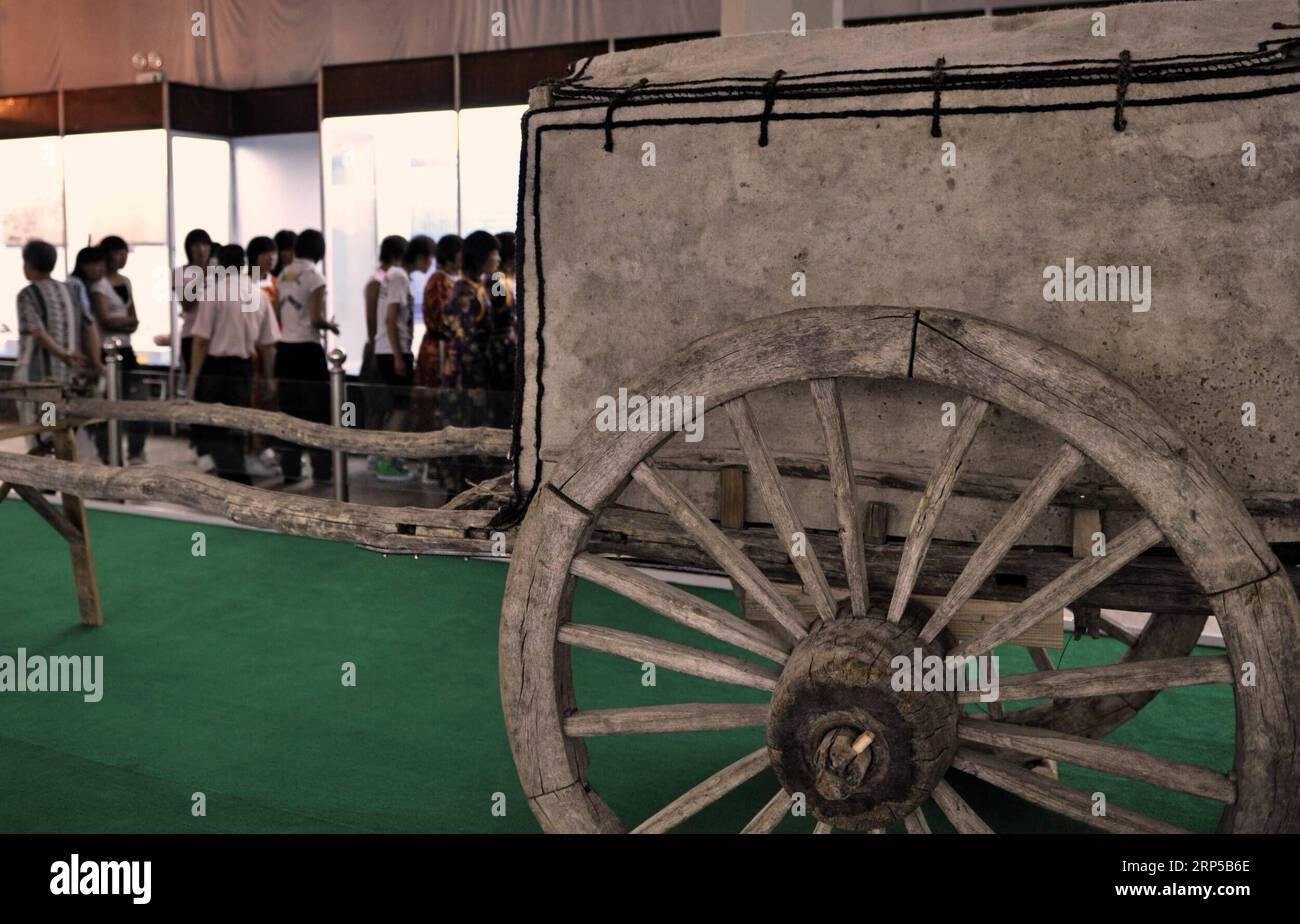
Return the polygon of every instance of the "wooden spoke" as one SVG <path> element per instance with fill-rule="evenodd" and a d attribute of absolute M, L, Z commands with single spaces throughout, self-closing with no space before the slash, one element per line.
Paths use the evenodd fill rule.
<path fill-rule="evenodd" d="M 564 718 L 564 733 L 570 737 L 587 737 L 611 735 L 694 732 L 765 726 L 768 720 L 769 704 L 687 703 L 670 705 L 581 711 Z"/>
<path fill-rule="evenodd" d="M 1005 762 L 960 748 L 952 761 L 954 767 L 1021 798 L 1055 813 L 1107 831 L 1119 833 L 1188 833 L 1178 827 L 1123 808 L 1108 800 L 1105 815 L 1093 815 L 1093 799 L 1086 793 Z"/>
<path fill-rule="evenodd" d="M 1041 647 L 1029 647 L 1028 650 L 1032 661 L 1036 669 L 1040 671 L 1048 671 L 1056 669 L 1055 665 L 1049 652 L 1045 649 Z"/>
<path fill-rule="evenodd" d="M 931 795 L 933 800 L 959 833 L 964 834 L 993 834 L 993 830 L 984 822 L 946 780 L 940 780 Z"/>
<path fill-rule="evenodd" d="M 987 652 L 1010 640 L 1054 611 L 1059 611 L 1116 572 L 1143 552 L 1160 541 L 1162 535 L 1158 527 L 1149 519 L 1143 519 L 1125 531 L 1108 546 L 1106 555 L 1081 560 L 1015 608 L 1002 619 L 986 629 L 978 636 L 959 645 L 951 654 L 964 656 Z"/>
<path fill-rule="evenodd" d="M 918 807 L 904 819 L 906 829 L 909 834 L 932 834 L 931 830 L 920 807 Z"/>
<path fill-rule="evenodd" d="M 831 834 L 833 831 L 833 827 L 819 820 L 816 824 L 813 833 L 819 835 Z"/>
<path fill-rule="evenodd" d="M 1058 732 L 1051 729 L 989 722 L 972 723 L 962 720 L 958 726 L 958 736 L 961 740 L 1043 758 L 1058 760 L 1226 803 L 1235 801 L 1235 785 L 1227 776 L 1209 769 L 1170 761 L 1127 746 Z"/>
<path fill-rule="evenodd" d="M 921 634 L 922 641 L 930 642 L 935 638 L 964 604 L 973 596 L 1032 522 L 1033 518 L 1047 505 L 1084 462 L 1084 456 L 1067 442 L 1060 448 L 990 532 L 970 559 L 940 605 L 931 616 Z"/>
<path fill-rule="evenodd" d="M 840 542 L 850 594 L 851 611 L 856 619 L 865 617 L 869 603 L 869 597 L 863 528 L 856 501 L 854 470 L 846 423 L 836 379 L 815 379 L 810 382 L 815 406 L 827 449 L 829 474 L 832 482 Z"/>
<path fill-rule="evenodd" d="M 789 646 L 757 626 L 685 590 L 644 574 L 619 562 L 584 553 L 574 557 L 571 573 L 607 588 L 672 620 L 718 640 L 780 663 L 785 663 Z"/>
<path fill-rule="evenodd" d="M 867 833 L 875 835 L 882 835 L 887 833 L 884 828 L 875 828 L 877 829 L 872 829 Z"/>
<path fill-rule="evenodd" d="M 663 508 L 723 569 L 750 596 L 763 606 L 796 640 L 808 635 L 803 620 L 790 599 L 780 592 L 752 561 L 673 484 L 648 462 L 641 462 L 633 471 L 633 478 L 652 495 Z"/>
<path fill-rule="evenodd" d="M 932 474 L 918 503 L 900 559 L 898 574 L 888 612 L 889 622 L 898 623 L 910 598 L 939 518 L 953 490 L 964 458 L 989 407 L 988 403 L 968 396 L 961 405 L 958 424 L 948 441 L 938 465 Z"/>
<path fill-rule="evenodd" d="M 769 691 L 773 690 L 779 677 L 778 670 L 733 656 L 716 653 L 623 631 L 603 627 L 570 623 L 560 627 L 556 636 L 559 642 L 581 648 L 615 655 L 640 662 L 650 662 L 659 667 L 702 678 Z"/>
<path fill-rule="evenodd" d="M 784 818 L 789 810 L 792 800 L 790 795 L 781 788 L 772 798 L 746 825 L 742 830 L 740 834 L 769 834 L 777 827 Z"/>
<path fill-rule="evenodd" d="M 636 834 L 666 833 L 760 773 L 769 766 L 768 748 L 762 747 L 712 775 L 657 812 L 630 832 Z"/>
<path fill-rule="evenodd" d="M 1226 656 L 1188 656 L 1190 657 L 1130 661 L 1104 666 L 1053 670 L 1001 678 L 998 698 L 1005 701 L 1057 698 L 1073 699 L 1077 698 L 1139 692 L 1205 684 L 1232 683 L 1234 679 L 1231 663 Z M 979 702 L 980 691 L 958 692 L 958 703 Z"/>
<path fill-rule="evenodd" d="M 749 470 L 755 489 L 761 498 L 780 540 L 803 583 L 804 588 L 824 620 L 834 619 L 837 604 L 799 516 L 784 487 L 773 456 L 757 427 L 752 408 L 745 395 L 724 404 L 739 443 L 749 462 Z M 796 554 L 794 547 L 796 540 L 802 545 L 802 554 Z"/>

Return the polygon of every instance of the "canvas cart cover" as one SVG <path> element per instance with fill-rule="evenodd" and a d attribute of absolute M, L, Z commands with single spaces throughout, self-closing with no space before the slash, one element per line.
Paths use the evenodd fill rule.
<path fill-rule="evenodd" d="M 1239 492 L 1287 500 L 1300 495 L 1300 265 L 1294 255 L 1300 208 L 1300 21 L 1295 0 L 1201 0 L 714 39 L 601 56 L 578 62 L 569 78 L 536 90 L 524 126 L 520 272 L 525 346 L 517 438 L 518 486 L 526 496 L 607 396 L 632 388 L 695 339 L 748 320 L 822 304 L 950 308 L 1005 322 L 1077 352 L 1135 387 L 1203 449 Z M 945 438 L 940 409 L 957 397 L 901 380 L 845 389 L 854 458 L 927 472 Z M 1001 414 L 972 448 L 967 470 L 1030 477 L 1056 442 Z M 817 453 L 822 445 L 807 390 L 790 388 L 755 402 L 765 433 L 777 454 Z M 677 435 L 668 449 L 723 457 L 737 446 L 723 415 L 710 415 L 700 443 Z M 972 539 L 1001 509 L 972 499 L 939 532 Z M 791 487 L 810 526 L 834 528 L 830 491 Z M 717 516 L 716 472 L 673 472 L 709 514 Z M 892 503 L 890 533 L 904 533 L 916 498 L 883 485 L 863 494 Z M 1058 542 L 1068 534 L 1068 511 L 1055 510 L 1026 541 Z"/>

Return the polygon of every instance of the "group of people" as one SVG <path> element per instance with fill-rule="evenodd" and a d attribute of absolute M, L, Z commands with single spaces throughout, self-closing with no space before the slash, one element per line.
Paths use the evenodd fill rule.
<path fill-rule="evenodd" d="M 362 369 L 364 426 L 376 429 L 434 429 L 445 425 L 510 427 L 517 347 L 513 233 L 475 232 L 466 237 L 390 236 L 381 241 L 377 266 L 363 293 L 367 336 Z M 325 334 L 340 330 L 326 312 L 326 281 L 319 267 L 325 255 L 325 237 L 316 229 L 253 238 L 246 249 L 236 244 L 217 245 L 203 229 L 193 229 L 184 238 L 185 263 L 174 276 L 173 296 L 180 309 L 180 345 L 188 396 L 198 401 L 270 408 L 323 424 L 332 420 Z M 104 370 L 104 347 L 112 338 L 121 359 L 127 398 L 137 398 L 140 382 L 130 340 L 139 325 L 130 280 L 122 274 L 129 250 L 122 238 L 110 237 L 79 252 L 66 284 L 52 278 L 58 252 L 47 242 L 32 240 L 23 249 L 24 274 L 31 284 L 18 293 L 20 352 L 18 379 L 57 380 L 88 387 Z M 250 485 L 243 432 L 201 425 L 192 431 L 195 450 L 222 477 Z M 312 480 L 324 484 L 332 479 L 332 453 L 281 442 L 274 446 L 285 483 L 302 481 L 304 453 L 310 455 Z M 446 489 L 459 491 L 466 479 L 482 473 L 481 459 L 436 467 Z M 408 480 L 416 474 L 407 459 L 372 457 L 370 466 L 381 480 Z M 145 430 L 128 424 L 128 464 L 144 462 Z M 95 434 L 101 460 L 107 461 L 107 439 L 102 428 Z M 415 335 L 417 318 L 425 326 L 417 350 Z"/>

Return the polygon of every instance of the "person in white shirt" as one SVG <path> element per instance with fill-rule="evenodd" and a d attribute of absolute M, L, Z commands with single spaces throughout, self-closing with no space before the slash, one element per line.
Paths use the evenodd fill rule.
<path fill-rule="evenodd" d="M 265 292 L 244 274 L 238 292 L 228 292 L 225 300 L 204 300 L 198 307 L 192 328 L 193 344 L 188 393 L 198 401 L 248 407 L 251 401 L 253 355 L 260 350 L 264 378 L 271 390 L 279 328 Z M 245 466 L 243 433 L 225 428 L 203 426 L 194 428 L 200 454 L 212 455 L 218 476 L 248 485 L 253 484 Z M 218 257 L 219 265 L 228 270 L 243 271 L 245 259 L 243 247 L 236 245 L 221 247 Z"/>
<path fill-rule="evenodd" d="M 384 386 L 382 390 L 385 429 L 401 431 L 404 427 L 414 378 L 413 335 L 413 299 L 410 282 L 410 271 L 427 272 L 433 260 L 434 244 L 428 236 L 418 235 L 410 241 L 403 256 L 402 264 L 390 268 L 380 289 L 377 312 L 379 321 L 374 350 L 377 374 Z M 376 467 L 376 476 L 382 480 L 408 480 L 415 475 L 397 459 L 380 460 Z"/>
<path fill-rule="evenodd" d="M 373 399 L 377 390 L 374 386 L 381 384 L 375 367 L 374 344 L 377 335 L 379 295 L 390 267 L 400 263 L 409 241 L 399 235 L 391 235 L 384 238 L 380 245 L 378 265 L 369 277 L 363 290 L 367 336 L 359 378 L 364 387 L 362 393 L 363 426 L 373 428 L 382 425 L 382 407 Z M 378 462 L 378 456 L 370 456 L 371 468 Z"/>
<path fill-rule="evenodd" d="M 331 423 L 329 372 L 322 339 L 327 331 L 339 334 L 338 324 L 326 318 L 326 282 L 317 265 L 325 256 L 325 240 L 320 231 L 308 229 L 297 235 L 293 261 L 281 269 L 277 285 L 278 312 L 281 330 L 275 365 L 281 411 L 293 416 L 320 423 Z M 277 448 L 285 484 L 301 481 L 303 447 L 282 442 Z M 326 449 L 310 449 L 313 482 L 328 484 L 333 478 L 332 452 Z"/>
<path fill-rule="evenodd" d="M 99 329 L 100 342 L 105 346 L 114 341 L 119 352 L 124 398 L 132 400 L 143 400 L 147 397 L 143 380 L 139 373 L 139 365 L 131 345 L 131 336 L 139 326 L 131 281 L 121 271 L 128 261 L 129 247 L 121 237 L 107 236 L 98 245 L 106 260 L 107 274 L 90 287 L 91 303 Z M 144 451 L 148 425 L 138 422 L 129 422 L 124 425 L 128 436 L 128 464 L 142 464 L 146 461 Z M 100 427 L 94 435 L 101 462 L 108 462 L 108 436 L 106 427 Z"/>

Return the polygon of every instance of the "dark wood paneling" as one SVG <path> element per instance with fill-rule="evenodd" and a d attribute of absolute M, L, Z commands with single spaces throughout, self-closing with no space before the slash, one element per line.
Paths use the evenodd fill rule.
<path fill-rule="evenodd" d="M 701 39 L 718 37 L 720 32 L 701 32 L 687 34 L 618 38 L 614 38 L 615 51 L 624 51 L 657 46 Z"/>
<path fill-rule="evenodd" d="M 64 91 L 65 134 L 163 128 L 163 83 L 129 85 Z"/>
<path fill-rule="evenodd" d="M 176 83 L 169 84 L 170 123 L 172 130 L 229 137 L 232 129 L 232 94 L 227 91 Z"/>
<path fill-rule="evenodd" d="M 232 135 L 239 136 L 312 132 L 319 130 L 317 85 L 313 84 L 288 86 L 239 91 L 232 93 Z"/>
<path fill-rule="evenodd" d="M 55 135 L 59 134 L 58 96 L 56 92 L 0 98 L 0 138 L 17 138 Z"/>
<path fill-rule="evenodd" d="M 843 24 L 845 28 L 854 28 L 868 26 L 909 23 L 923 21 L 982 17 L 985 15 L 982 8 L 972 8 L 964 10 L 959 10 L 864 18 L 845 20 Z"/>
<path fill-rule="evenodd" d="M 376 63 L 328 66 L 322 71 L 324 117 L 393 113 L 449 109 L 454 107 L 454 62 L 451 56 Z"/>
<path fill-rule="evenodd" d="M 569 75 L 571 65 L 579 59 L 608 52 L 608 42 L 600 41 L 466 54 L 461 56 L 461 108 L 469 108 L 527 103 L 530 89 L 545 81 L 563 78 Z"/>

